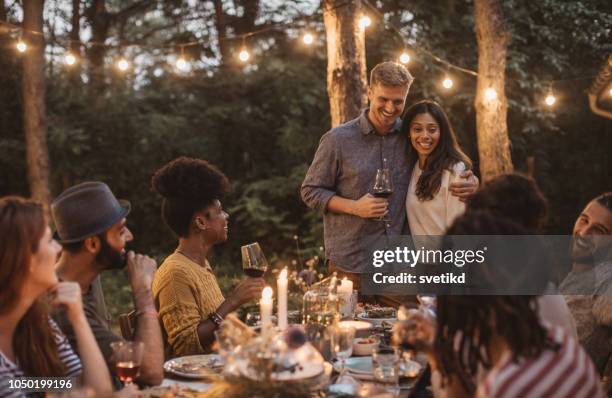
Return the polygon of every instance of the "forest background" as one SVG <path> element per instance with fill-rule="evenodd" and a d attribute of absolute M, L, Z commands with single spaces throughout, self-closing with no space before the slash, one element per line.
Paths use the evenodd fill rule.
<path fill-rule="evenodd" d="M 241 0 L 189 1 L 49 0 L 45 2 L 46 67 L 48 136 L 52 196 L 79 182 L 96 179 L 108 183 L 117 196 L 133 202 L 128 224 L 135 237 L 132 248 L 161 260 L 176 246 L 176 239 L 160 219 L 160 199 L 150 189 L 150 175 L 165 162 L 182 155 L 207 159 L 224 171 L 231 181 L 231 193 L 222 201 L 230 216 L 230 240 L 218 249 L 213 263 L 225 291 L 241 277 L 239 246 L 257 240 L 276 268 L 322 254 L 322 215 L 307 209 L 297 192 L 322 134 L 331 127 L 326 86 L 326 54 L 321 6 L 317 0 Z M 511 38 L 508 47 L 506 78 L 509 135 L 515 171 L 531 171 L 550 202 L 547 234 L 569 234 L 579 210 L 594 196 L 612 188 L 612 121 L 590 113 L 586 92 L 612 49 L 612 11 L 609 1 L 510 0 L 501 2 Z M 402 49 L 426 49 L 456 65 L 477 70 L 478 56 L 472 1 L 447 0 L 379 0 L 371 3 L 388 23 L 375 19 L 366 34 L 367 69 L 384 60 L 396 60 Z M 3 33 L 0 39 L 0 195 L 29 195 L 22 112 L 20 55 L 14 50 L 14 37 Z M 410 71 L 416 78 L 406 103 L 433 98 L 446 109 L 462 145 L 478 167 L 474 102 L 476 78 L 445 69 L 421 52 L 411 51 Z M 91 45 L 73 69 L 62 64 L 61 56 L 68 47 L 77 3 L 80 40 L 112 43 L 102 54 Z M 106 273 L 103 283 L 113 318 L 131 305 L 125 275 Z M 21 1 L 1 0 L 4 19 L 19 26 L 23 14 Z M 172 63 L 181 44 L 196 41 L 203 44 L 183 48 L 192 67 L 189 73 L 177 73 Z M 135 63 L 128 73 L 117 73 L 111 62 L 123 54 Z M 551 80 L 563 80 L 553 84 L 557 102 L 551 109 L 542 104 Z M 244 45 L 253 53 L 248 65 L 238 63 L 236 55 Z M 304 28 L 315 34 L 315 43 L 307 47 L 299 40 Z M 451 90 L 443 90 L 441 80 L 450 71 L 455 84 Z M 262 31 L 242 41 L 230 39 L 233 35 Z M 402 41 L 389 25 L 397 27 L 405 37 Z M 106 31 L 100 31 L 102 17 Z"/>

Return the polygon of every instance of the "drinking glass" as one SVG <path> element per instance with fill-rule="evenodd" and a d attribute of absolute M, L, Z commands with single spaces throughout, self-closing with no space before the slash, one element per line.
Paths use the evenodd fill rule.
<path fill-rule="evenodd" d="M 426 294 L 417 294 L 417 300 L 418 300 L 420 304 L 422 309 L 429 311 L 430 314 L 435 317 L 436 315 L 436 310 L 437 300 L 436 295 Z"/>
<path fill-rule="evenodd" d="M 259 244 L 255 241 L 254 243 L 248 244 L 241 247 L 242 263 L 242 267 L 244 272 L 250 277 L 262 277 L 268 268 L 268 263 Z"/>
<path fill-rule="evenodd" d="M 372 196 L 379 197 L 387 199 L 393 192 L 393 188 L 390 175 L 390 172 L 388 168 L 381 169 L 377 169 L 374 185 L 372 189 Z M 378 220 L 383 221 L 390 221 L 385 215 Z"/>
<path fill-rule="evenodd" d="M 256 312 L 248 312 L 245 319 L 245 324 L 248 326 L 256 327 L 261 325 L 261 317 L 260 313 Z"/>
<path fill-rule="evenodd" d="M 131 385 L 138 376 L 144 351 L 144 343 L 133 341 L 118 341 L 110 344 L 113 351 L 113 356 L 115 361 L 116 373 L 119 378 L 126 386 Z"/>
<path fill-rule="evenodd" d="M 379 383 L 384 385 L 389 392 L 399 392 L 399 356 L 397 351 L 393 347 L 381 346 L 373 350 L 372 357 L 374 379 Z"/>
<path fill-rule="evenodd" d="M 340 375 L 342 376 L 345 370 L 345 362 L 352 355 L 353 343 L 355 335 L 355 330 L 353 327 L 341 325 L 335 325 L 330 327 L 331 331 L 331 340 L 332 350 L 336 357 L 340 362 Z"/>

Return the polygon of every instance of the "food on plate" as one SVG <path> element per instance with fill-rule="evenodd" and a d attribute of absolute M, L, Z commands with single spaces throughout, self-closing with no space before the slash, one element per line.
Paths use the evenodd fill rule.
<path fill-rule="evenodd" d="M 396 310 L 391 307 L 383 307 L 376 305 L 371 305 L 367 304 L 365 307 L 365 313 L 367 318 L 379 319 L 386 318 L 392 318 L 396 316 Z"/>

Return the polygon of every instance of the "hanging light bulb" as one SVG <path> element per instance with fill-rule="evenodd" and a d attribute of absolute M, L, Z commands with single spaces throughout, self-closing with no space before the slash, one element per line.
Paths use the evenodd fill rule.
<path fill-rule="evenodd" d="M 445 89 L 450 89 L 452 88 L 454 83 L 452 79 L 448 76 L 446 76 L 443 81 L 442 84 Z"/>
<path fill-rule="evenodd" d="M 551 90 L 546 97 L 545 100 L 545 104 L 549 106 L 550 107 L 554 105 L 556 101 L 556 97 L 553 94 Z"/>
<path fill-rule="evenodd" d="M 116 65 L 119 70 L 123 72 L 124 72 L 129 69 L 130 65 L 129 60 L 128 62 L 125 58 L 121 58 L 117 61 Z"/>
<path fill-rule="evenodd" d="M 314 36 L 310 33 L 305 33 L 303 36 L 303 40 L 304 44 L 309 45 L 311 45 L 314 41 Z"/>
<path fill-rule="evenodd" d="M 407 64 L 409 63 L 411 59 L 410 55 L 406 52 L 403 52 L 399 57 L 399 62 L 403 64 Z"/>
<path fill-rule="evenodd" d="M 371 26 L 372 22 L 371 18 L 369 17 L 370 16 L 364 15 L 360 18 L 359 25 L 361 29 L 366 29 L 367 27 Z"/>
<path fill-rule="evenodd" d="M 491 88 L 487 88 L 485 91 L 485 98 L 490 101 L 495 100 L 497 97 L 497 93 L 495 89 Z"/>
<path fill-rule="evenodd" d="M 24 53 L 27 49 L 27 45 L 24 41 L 20 39 L 16 44 L 16 48 L 19 52 Z"/>
<path fill-rule="evenodd" d="M 240 51 L 239 56 L 240 61 L 245 62 L 247 62 L 248 61 L 250 57 L 250 53 L 245 49 L 247 48 L 244 48 Z"/>
<path fill-rule="evenodd" d="M 180 56 L 176 61 L 176 63 L 175 64 L 177 69 L 182 72 L 187 72 L 189 69 L 189 64 L 187 60 L 182 56 Z"/>
<path fill-rule="evenodd" d="M 73 53 L 67 52 L 64 57 L 64 63 L 69 66 L 71 66 L 75 64 L 76 62 L 76 57 L 72 54 Z"/>

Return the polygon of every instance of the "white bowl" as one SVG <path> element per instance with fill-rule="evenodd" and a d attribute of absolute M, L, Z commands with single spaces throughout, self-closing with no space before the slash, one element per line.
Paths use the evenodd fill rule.
<path fill-rule="evenodd" d="M 355 338 L 353 341 L 353 355 L 360 356 L 367 356 L 372 355 L 372 351 L 380 345 L 380 341 L 374 338 Z M 372 342 L 366 343 L 363 342 L 371 339 Z"/>

